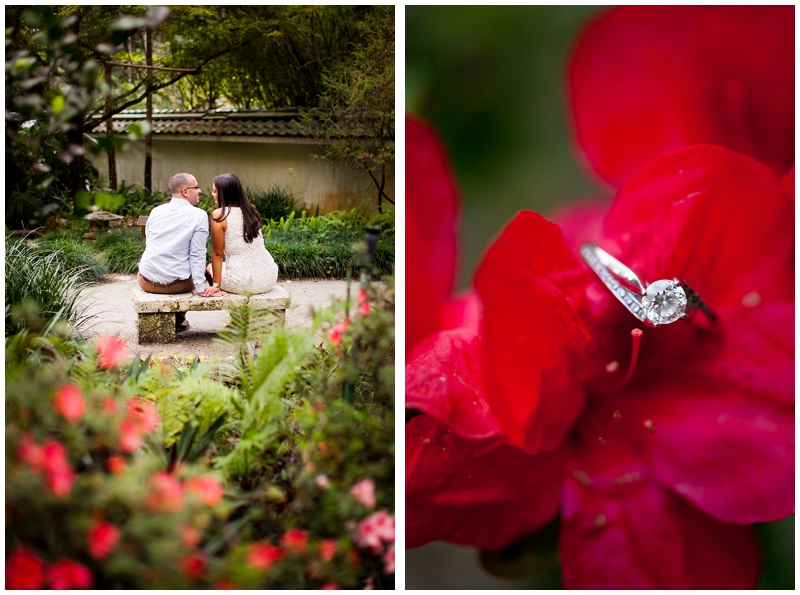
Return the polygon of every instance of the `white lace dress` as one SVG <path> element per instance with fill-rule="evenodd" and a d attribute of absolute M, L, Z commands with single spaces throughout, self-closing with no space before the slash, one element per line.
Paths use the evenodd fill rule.
<path fill-rule="evenodd" d="M 278 274 L 278 267 L 270 253 L 266 249 L 261 230 L 251 243 L 245 242 L 243 235 L 243 220 L 241 209 L 237 207 L 232 207 L 227 217 L 227 228 L 224 234 L 224 251 L 226 259 L 223 264 L 220 288 L 226 292 L 238 294 L 256 294 L 269 292 L 277 280 Z"/>

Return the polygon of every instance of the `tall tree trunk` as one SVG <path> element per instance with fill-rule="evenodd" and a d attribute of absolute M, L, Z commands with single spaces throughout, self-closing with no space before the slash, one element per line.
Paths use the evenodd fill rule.
<path fill-rule="evenodd" d="M 73 146 L 81 148 L 80 150 L 70 151 L 71 156 L 70 167 L 70 189 L 74 196 L 79 190 L 86 190 L 85 175 L 85 158 L 82 150 L 83 146 L 83 124 L 84 114 L 81 114 L 69 121 L 76 126 L 66 133 L 68 149 Z"/>
<path fill-rule="evenodd" d="M 109 183 L 112 190 L 117 190 L 117 180 L 116 161 L 115 148 L 113 142 L 113 121 L 110 119 L 106 121 L 106 135 L 108 143 L 107 155 L 108 157 Z M 111 65 L 105 64 L 105 81 L 107 86 L 106 107 L 107 114 L 112 110 L 112 88 Z"/>
<path fill-rule="evenodd" d="M 152 87 L 148 84 L 146 100 L 146 120 L 149 130 L 145 137 L 145 161 L 144 186 L 148 191 L 152 192 Z M 152 66 L 152 32 L 146 28 L 144 32 L 145 40 L 146 65 Z M 148 79 L 152 74 L 148 73 Z"/>

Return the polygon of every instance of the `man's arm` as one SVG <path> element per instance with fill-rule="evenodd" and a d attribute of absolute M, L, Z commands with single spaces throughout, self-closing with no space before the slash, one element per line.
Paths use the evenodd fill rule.
<path fill-rule="evenodd" d="M 205 263 L 207 239 L 209 234 L 208 219 L 204 216 L 202 223 L 198 225 L 192 236 L 190 246 L 190 261 L 193 281 L 195 288 L 195 293 L 202 293 L 205 288 Z"/>

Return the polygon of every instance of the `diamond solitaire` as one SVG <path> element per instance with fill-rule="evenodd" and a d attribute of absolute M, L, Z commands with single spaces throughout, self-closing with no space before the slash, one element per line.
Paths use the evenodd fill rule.
<path fill-rule="evenodd" d="M 671 280 L 659 280 L 649 284 L 643 283 L 631 269 L 597 246 L 587 243 L 582 246 L 580 252 L 582 257 L 616 298 L 638 319 L 648 326 L 655 327 L 685 318 L 690 312 L 700 309 L 712 323 L 716 320 L 716 315 L 700 297 L 686 282 L 676 278 Z"/>
<path fill-rule="evenodd" d="M 647 286 L 646 292 L 642 297 L 642 305 L 646 316 L 654 326 L 671 323 L 685 316 L 687 301 L 686 293 L 676 280 L 659 280 Z"/>

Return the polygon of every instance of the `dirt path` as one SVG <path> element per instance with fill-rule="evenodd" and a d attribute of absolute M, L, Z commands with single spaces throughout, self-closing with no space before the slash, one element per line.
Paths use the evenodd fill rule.
<path fill-rule="evenodd" d="M 153 355 L 154 359 L 190 360 L 197 354 L 204 360 L 209 357 L 224 358 L 230 355 L 225 348 L 213 340 L 231 319 L 226 311 L 196 312 L 187 312 L 187 318 L 192 328 L 178 334 L 176 343 L 138 345 L 136 334 L 136 314 L 133 308 L 132 293 L 137 284 L 135 276 L 109 275 L 108 282 L 91 286 L 82 292 L 88 299 L 89 306 L 86 312 L 95 317 L 83 329 L 84 335 L 88 338 L 106 334 L 115 334 L 124 338 L 131 354 Z M 288 280 L 278 282 L 290 293 L 291 305 L 286 314 L 286 328 L 294 329 L 310 326 L 312 321 L 311 310 L 327 307 L 335 299 L 346 298 L 346 282 L 337 280 Z"/>

